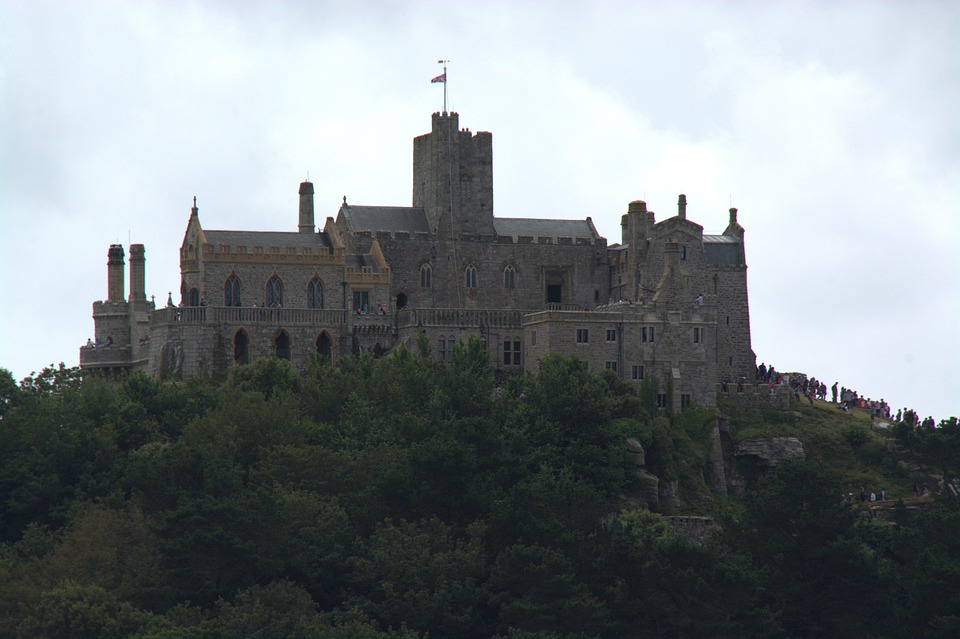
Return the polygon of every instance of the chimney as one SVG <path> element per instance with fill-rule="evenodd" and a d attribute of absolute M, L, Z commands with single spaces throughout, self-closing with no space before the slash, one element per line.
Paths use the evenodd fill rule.
<path fill-rule="evenodd" d="M 315 233 L 314 210 L 314 203 L 313 199 L 314 191 L 313 183 L 305 181 L 300 184 L 299 193 L 300 197 L 299 210 L 299 225 L 298 229 L 300 233 Z"/>
<path fill-rule="evenodd" d="M 737 213 L 738 209 L 734 207 L 729 209 L 729 226 L 733 226 L 737 225 Z"/>
<path fill-rule="evenodd" d="M 124 301 L 124 251 L 121 245 L 117 244 L 112 244 L 109 249 L 108 254 L 108 301 L 116 302 L 120 302 Z"/>
<path fill-rule="evenodd" d="M 680 194 L 678 200 L 678 215 L 680 219 L 686 219 L 686 212 L 687 200 L 685 194 Z"/>
<path fill-rule="evenodd" d="M 130 249 L 130 290 L 129 299 L 131 302 L 135 300 L 145 300 L 145 250 L 143 244 L 131 244 Z"/>

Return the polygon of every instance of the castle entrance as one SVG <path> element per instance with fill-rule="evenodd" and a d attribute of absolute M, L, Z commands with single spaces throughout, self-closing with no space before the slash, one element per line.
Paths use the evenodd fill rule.
<path fill-rule="evenodd" d="M 275 351 L 277 357 L 283 359 L 290 360 L 290 339 L 286 331 L 281 330 L 274 341 Z"/>
<path fill-rule="evenodd" d="M 331 341 L 329 336 L 326 332 L 322 332 L 316 342 L 316 348 L 319 355 L 327 359 L 331 359 Z"/>
<path fill-rule="evenodd" d="M 238 364 L 247 364 L 249 361 L 249 338 L 246 332 L 242 330 L 239 330 L 234 337 L 234 361 Z"/>

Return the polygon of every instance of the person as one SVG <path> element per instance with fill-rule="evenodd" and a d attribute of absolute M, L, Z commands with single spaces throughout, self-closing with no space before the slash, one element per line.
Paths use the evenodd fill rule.
<path fill-rule="evenodd" d="M 870 496 L 870 501 L 872 502 L 876 502 L 876 497 L 877 497 L 875 492 L 871 491 Z"/>
<path fill-rule="evenodd" d="M 881 487 L 880 492 L 880 501 L 885 501 L 886 497 L 885 496 L 885 488 Z"/>
<path fill-rule="evenodd" d="M 95 347 L 93 342 L 89 337 L 86 346 L 89 348 Z"/>
<path fill-rule="evenodd" d="M 698 306 L 702 305 L 703 301 L 703 295 L 701 292 L 696 298 L 696 305 Z"/>
<path fill-rule="evenodd" d="M 835 382 L 833 386 L 831 387 L 832 395 L 832 401 L 833 403 L 837 403 L 838 397 L 838 382 Z"/>

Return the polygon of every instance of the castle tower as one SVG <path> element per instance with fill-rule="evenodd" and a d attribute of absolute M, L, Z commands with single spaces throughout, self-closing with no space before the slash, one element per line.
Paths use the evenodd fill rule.
<path fill-rule="evenodd" d="M 108 251 L 108 301 L 120 302 L 124 301 L 124 280 L 125 276 L 124 261 L 124 251 L 122 245 L 116 244 L 112 244 Z"/>
<path fill-rule="evenodd" d="M 130 283 L 129 302 L 145 300 L 145 249 L 143 244 L 131 244 L 130 249 Z"/>
<path fill-rule="evenodd" d="M 653 226 L 652 212 L 648 212 L 646 202 L 641 200 L 635 200 L 628 203 L 628 212 L 621 217 L 621 242 L 627 246 L 627 264 L 624 269 L 624 274 L 627 284 L 625 294 L 631 299 L 641 299 L 643 283 L 642 278 L 641 265 L 645 263 L 648 245 L 647 237 L 648 233 L 648 226 Z M 651 288 L 654 282 L 647 281 L 647 286 Z"/>
<path fill-rule="evenodd" d="M 314 208 L 314 186 L 310 181 L 305 181 L 300 184 L 299 193 L 300 197 L 299 210 L 299 224 L 298 229 L 300 233 L 315 233 Z"/>
<path fill-rule="evenodd" d="M 413 181 L 413 207 L 421 207 L 425 210 L 432 232 L 445 237 L 458 237 L 462 234 L 493 234 L 492 135 L 487 132 L 471 133 L 468 129 L 458 130 L 458 113 L 433 113 L 431 133 L 414 138 Z"/>

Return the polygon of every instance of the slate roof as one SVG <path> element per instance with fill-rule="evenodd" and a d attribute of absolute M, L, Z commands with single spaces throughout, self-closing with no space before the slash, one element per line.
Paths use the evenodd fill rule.
<path fill-rule="evenodd" d="M 708 264 L 728 266 L 740 264 L 740 243 L 738 238 L 726 235 L 703 235 L 703 242 Z"/>
<path fill-rule="evenodd" d="M 430 229 L 424 209 L 419 207 L 358 206 L 352 205 L 342 206 L 341 211 L 345 216 L 350 229 L 355 232 L 360 231 L 379 232 L 377 231 L 417 233 L 429 233 Z"/>
<path fill-rule="evenodd" d="M 512 237 L 516 242 L 517 236 L 544 237 L 554 238 L 563 237 L 580 238 L 594 240 L 600 238 L 591 221 L 585 220 L 541 219 L 529 218 L 494 218 L 494 228 L 497 235 Z"/>
<path fill-rule="evenodd" d="M 240 231 L 218 230 L 204 230 L 204 235 L 208 244 L 219 246 L 225 244 L 232 247 L 241 246 L 318 247 L 331 248 L 331 243 L 326 233 L 275 232 L 267 231 Z"/>

